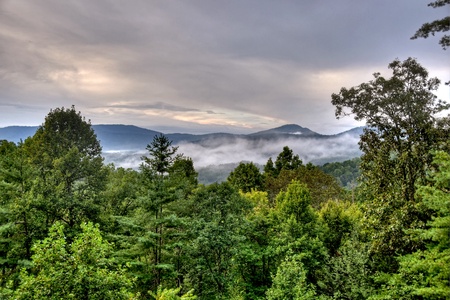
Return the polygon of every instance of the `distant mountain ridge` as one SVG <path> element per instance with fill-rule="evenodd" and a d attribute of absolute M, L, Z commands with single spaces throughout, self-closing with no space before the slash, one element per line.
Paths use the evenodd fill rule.
<path fill-rule="evenodd" d="M 193 143 L 214 145 L 218 143 L 232 142 L 238 139 L 242 139 L 250 141 L 256 141 L 286 138 L 302 139 L 305 138 L 328 138 L 343 135 L 343 134 L 358 135 L 362 133 L 362 127 L 358 127 L 335 135 L 323 135 L 315 132 L 307 128 L 294 124 L 288 124 L 275 128 L 248 134 L 217 133 L 203 134 L 198 135 L 194 134 L 178 133 L 165 134 L 174 144 L 187 143 Z M 102 146 L 104 151 L 123 150 L 144 150 L 151 141 L 155 135 L 164 134 L 160 132 L 132 125 L 112 124 L 100 124 L 92 126 Z M 0 129 L 0 140 L 8 140 L 16 143 L 29 137 L 34 135 L 39 126 L 9 126 Z"/>
<path fill-rule="evenodd" d="M 208 174 L 214 170 L 224 181 L 230 168 L 242 161 L 251 161 L 257 164 L 264 165 L 270 156 L 274 160 L 284 146 L 288 146 L 302 159 L 304 163 L 311 162 L 317 165 L 321 165 L 325 163 L 343 161 L 361 156 L 358 144 L 363 127 L 359 127 L 334 135 L 323 135 L 295 124 L 289 124 L 280 127 L 248 134 L 215 133 L 198 135 L 183 133 L 177 133 L 165 134 L 179 148 L 179 152 L 193 159 L 195 166 L 199 173 Z M 106 163 L 114 163 L 115 167 L 136 168 L 142 163 L 141 157 L 146 154 L 146 147 L 153 139 L 155 135 L 163 134 L 160 132 L 131 125 L 92 125 L 103 149 L 103 155 Z M 0 139 L 15 142 L 23 141 L 27 138 L 34 135 L 39 126 L 11 126 L 0 129 Z"/>

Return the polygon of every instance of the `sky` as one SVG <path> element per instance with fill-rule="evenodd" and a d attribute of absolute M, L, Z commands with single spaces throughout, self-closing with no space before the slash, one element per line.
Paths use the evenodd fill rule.
<path fill-rule="evenodd" d="M 434 9 L 427 6 L 430 0 L 369 0 L 365 1 L 283 0 L 139 0 L 84 0 L 0 0 L 0 127 L 15 125 L 41 125 L 51 108 L 75 106 L 93 124 L 129 124 L 169 133 L 179 132 L 194 133 L 222 132 L 249 133 L 289 124 L 297 124 L 323 134 L 334 134 L 361 125 L 350 117 L 336 120 L 330 94 L 338 93 L 341 87 L 352 87 L 371 80 L 374 72 L 390 77 L 387 65 L 396 58 L 403 60 L 413 56 L 434 76 L 446 81 L 450 76 L 450 50 L 444 51 L 438 43 L 439 36 L 415 40 L 409 39 L 423 23 L 444 17 L 450 13 L 447 7 Z M 449 101 L 449 87 L 443 85 L 437 92 L 439 98 Z"/>

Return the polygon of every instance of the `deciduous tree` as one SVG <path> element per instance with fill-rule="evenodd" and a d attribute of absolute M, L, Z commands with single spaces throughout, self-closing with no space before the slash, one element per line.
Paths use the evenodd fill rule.
<path fill-rule="evenodd" d="M 404 230 L 423 226 L 430 217 L 429 211 L 417 204 L 416 186 L 425 182 L 427 168 L 432 160 L 430 151 L 445 144 L 449 137 L 449 129 L 437 115 L 450 106 L 438 99 L 433 93 L 441 82 L 436 78 L 428 78 L 428 71 L 414 59 L 410 58 L 404 61 L 395 60 L 388 66 L 393 72 L 392 77 L 387 79 L 375 72 L 373 80 L 348 89 L 343 87 L 339 94 L 332 94 L 332 102 L 336 107 L 336 117 L 340 117 L 352 114 L 356 120 L 364 120 L 367 124 L 359 144 L 363 152 L 361 164 L 363 188 L 367 202 L 367 226 L 373 230 L 372 253 L 386 264 L 378 264 L 382 268 L 396 270 L 394 255 L 409 253 L 423 246 L 405 235 Z"/>
<path fill-rule="evenodd" d="M 257 166 L 251 162 L 249 163 L 240 162 L 238 166 L 231 172 L 227 179 L 228 181 L 238 189 L 244 192 L 250 192 L 252 189 L 257 190 L 261 190 L 263 186 L 263 178 L 261 173 Z"/>
<path fill-rule="evenodd" d="M 33 204 L 36 209 L 43 211 L 46 215 L 45 224 L 52 225 L 56 220 L 60 220 L 70 227 L 77 227 L 83 220 L 99 221 L 100 209 L 100 192 L 104 189 L 107 173 L 103 165 L 103 159 L 101 155 L 101 146 L 90 123 L 72 106 L 70 109 L 58 108 L 53 110 L 46 116 L 45 121 L 38 129 L 35 135 L 25 141 L 25 148 L 31 160 L 33 167 L 38 170 L 38 176 L 33 188 L 35 200 Z"/>
<path fill-rule="evenodd" d="M 436 168 L 430 169 L 430 184 L 419 187 L 418 191 L 418 195 L 424 199 L 424 205 L 434 211 L 433 218 L 428 222 L 429 227 L 425 229 L 412 230 L 408 232 L 411 239 L 423 238 L 426 243 L 426 249 L 421 249 L 410 254 L 399 257 L 400 268 L 396 274 L 386 274 L 379 276 L 379 280 L 383 282 L 379 295 L 373 299 L 450 299 L 450 287 L 449 283 L 450 273 L 450 161 L 450 155 L 442 151 L 436 153 L 435 160 Z"/>
<path fill-rule="evenodd" d="M 113 262 L 109 257 L 111 245 L 103 239 L 98 228 L 91 223 L 81 225 L 82 232 L 76 236 L 72 243 L 67 243 L 64 231 L 64 226 L 60 223 L 55 223 L 50 230 L 49 237 L 33 245 L 32 270 L 22 269 L 20 286 L 14 292 L 13 299 L 128 299 L 132 299 L 132 282 L 125 274 L 124 269 L 120 266 L 115 266 Z"/>

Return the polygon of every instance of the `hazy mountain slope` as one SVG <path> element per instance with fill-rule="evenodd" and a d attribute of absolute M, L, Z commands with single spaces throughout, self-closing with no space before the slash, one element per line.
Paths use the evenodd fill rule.
<path fill-rule="evenodd" d="M 92 125 L 93 128 L 102 146 L 105 151 L 112 150 L 144 150 L 146 147 L 152 140 L 155 135 L 162 134 L 159 132 L 130 125 Z"/>
<path fill-rule="evenodd" d="M 38 128 L 38 126 L 10 126 L 8 127 L 0 128 L 0 140 L 6 140 L 11 141 L 16 143 L 20 141 L 20 140 L 24 141 L 26 138 L 31 136 L 35 134 L 35 133 Z"/>
<path fill-rule="evenodd" d="M 335 135 L 337 136 L 350 135 L 355 136 L 359 136 L 363 134 L 364 128 L 367 128 L 364 126 L 359 126 L 361 127 L 356 127 L 346 131 L 342 132 L 338 134 Z"/>
<path fill-rule="evenodd" d="M 303 127 L 294 124 L 290 124 L 276 128 L 247 135 L 240 135 L 225 133 L 218 133 L 199 135 L 177 133 L 165 135 L 179 148 L 179 153 L 192 158 L 197 169 L 215 165 L 237 164 L 241 161 L 251 161 L 258 164 L 264 165 L 270 156 L 274 160 L 284 146 L 290 147 L 305 163 L 310 162 L 317 164 L 347 160 L 361 155 L 358 145 L 359 137 L 362 132 L 363 126 L 335 135 L 322 135 Z M 141 156 L 146 154 L 145 148 L 152 140 L 155 135 L 161 134 L 160 132 L 129 125 L 92 125 L 101 143 L 106 163 L 113 163 L 117 166 L 137 168 L 141 161 Z M 17 142 L 33 135 L 38 127 L 11 126 L 13 127 L 0 128 L 0 139 L 4 139 Z"/>

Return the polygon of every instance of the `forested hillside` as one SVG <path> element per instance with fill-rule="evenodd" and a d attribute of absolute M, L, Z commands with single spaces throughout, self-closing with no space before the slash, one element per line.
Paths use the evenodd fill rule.
<path fill-rule="evenodd" d="M 360 177 L 360 168 L 361 158 L 355 158 L 353 159 L 340 162 L 326 163 L 319 168 L 324 171 L 324 172 L 331 175 L 335 177 L 341 186 L 351 189 L 356 187 L 358 178 Z"/>
<path fill-rule="evenodd" d="M 233 169 L 225 182 L 200 185 L 192 158 L 184 156 L 165 135 L 156 135 L 149 141 L 139 170 L 119 168 L 105 164 L 101 155 L 102 148 L 92 127 L 74 107 L 52 109 L 33 136 L 19 143 L 3 140 L 0 144 L 0 299 L 336 299 L 450 299 L 450 251 L 450 119 L 441 115 L 450 105 L 439 101 L 432 93 L 439 85 L 415 59 L 395 60 L 388 67 L 394 72 L 390 79 L 375 73 L 373 80 L 332 95 L 338 118 L 349 114 L 368 123 L 360 139 L 361 159 L 318 167 L 302 161 L 287 145 L 265 163 L 263 171 L 253 162 L 243 162 Z"/>

